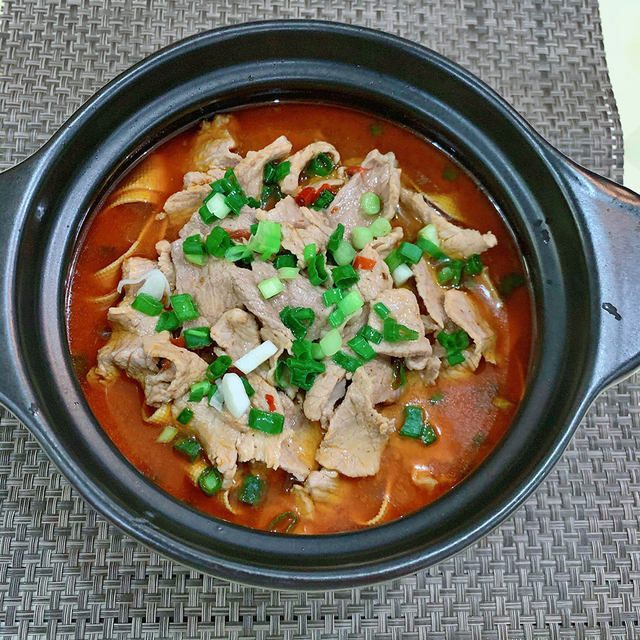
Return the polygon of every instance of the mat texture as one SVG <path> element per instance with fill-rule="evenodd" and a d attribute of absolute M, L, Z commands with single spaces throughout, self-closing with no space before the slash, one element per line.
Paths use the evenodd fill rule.
<path fill-rule="evenodd" d="M 415 575 L 375 587 L 315 594 L 264 591 L 216 580 L 166 560 L 126 537 L 91 510 L 50 464 L 26 429 L 3 409 L 0 433 L 0 638 L 146 638 L 272 638 L 383 639 L 640 638 L 640 547 L 639 543 L 640 469 L 640 378 L 634 377 L 600 395 L 558 465 L 534 495 L 502 526 L 458 556 Z M 622 135 L 607 74 L 596 0 L 361 0 L 256 0 L 191 3 L 132 0 L 108 3 L 87 0 L 31 1 L 5 0 L 0 33 L 0 169 L 9 167 L 36 150 L 81 103 L 116 74 L 158 48 L 197 31 L 228 23 L 267 18 L 320 18 L 360 24 L 391 31 L 431 47 L 468 67 L 500 92 L 552 142 L 583 165 L 619 181 L 622 176 Z"/>

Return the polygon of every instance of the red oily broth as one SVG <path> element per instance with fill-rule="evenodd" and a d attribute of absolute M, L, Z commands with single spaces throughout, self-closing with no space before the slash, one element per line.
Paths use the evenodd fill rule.
<path fill-rule="evenodd" d="M 427 448 L 422 442 L 393 434 L 382 456 L 380 472 L 374 477 L 351 479 L 342 477 L 336 503 L 316 505 L 314 519 L 302 519 L 295 533 L 327 533 L 361 528 L 378 514 L 386 493 L 389 502 L 380 522 L 392 520 L 427 505 L 463 479 L 488 454 L 509 427 L 524 392 L 530 354 L 532 330 L 531 301 L 526 287 L 518 287 L 499 308 L 477 287 L 470 291 L 497 334 L 498 367 L 482 361 L 475 374 L 464 378 L 440 377 L 434 386 L 425 387 L 417 374 L 409 373 L 407 385 L 399 402 L 380 410 L 401 425 L 403 407 L 407 404 L 423 406 L 438 435 L 438 441 Z M 268 492 L 258 508 L 234 501 L 232 514 L 218 497 L 209 498 L 186 476 L 187 461 L 170 446 L 155 442 L 161 428 L 143 422 L 144 396 L 139 384 L 122 374 L 109 385 L 87 382 L 86 372 L 96 364 L 97 350 L 108 341 L 107 304 L 88 303 L 96 293 L 93 274 L 130 248 L 148 217 L 156 212 L 147 205 L 126 205 L 98 210 L 87 225 L 77 253 L 69 289 L 66 317 L 70 350 L 88 403 L 111 440 L 132 464 L 171 495 L 211 515 L 254 528 L 266 529 L 274 516 L 295 506 L 289 475 L 256 465 L 267 480 Z M 269 144 L 283 134 L 293 143 L 293 152 L 316 140 L 328 140 L 340 151 L 343 165 L 357 164 L 372 148 L 395 153 L 407 185 L 443 199 L 464 215 L 464 225 L 486 232 L 493 231 L 499 244 L 481 256 L 494 282 L 513 272 L 523 273 L 523 266 L 513 239 L 498 211 L 482 188 L 442 150 L 403 127 L 355 110 L 335 106 L 279 103 L 235 110 L 229 128 L 241 155 Z M 159 146 L 152 153 L 165 168 L 163 198 L 182 188 L 182 177 L 190 168 L 194 127 Z M 438 478 L 436 486 L 414 484 L 410 473 L 417 466 Z M 406 239 L 414 240 L 419 225 L 414 221 L 399 219 L 393 222 L 405 227 Z M 163 237 L 159 235 L 132 254 L 155 259 L 154 241 Z M 170 241 L 177 237 L 177 229 L 168 229 L 164 236 Z"/>

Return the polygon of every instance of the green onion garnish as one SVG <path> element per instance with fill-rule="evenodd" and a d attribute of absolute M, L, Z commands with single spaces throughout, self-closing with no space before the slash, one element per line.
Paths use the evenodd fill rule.
<path fill-rule="evenodd" d="M 344 313 L 340 309 L 336 309 L 328 315 L 328 321 L 331 326 L 335 328 L 344 322 L 346 318 Z"/>
<path fill-rule="evenodd" d="M 463 362 L 466 358 L 462 355 L 462 351 L 468 347 L 470 343 L 468 334 L 463 329 L 459 329 L 449 334 L 443 331 L 437 334 L 437 341 L 445 348 L 447 359 L 450 365 L 454 366 Z"/>
<path fill-rule="evenodd" d="M 249 248 L 257 253 L 261 254 L 262 260 L 267 260 L 279 251 L 282 237 L 281 227 L 279 223 L 265 220 L 259 222 L 255 233 L 248 244 Z"/>
<path fill-rule="evenodd" d="M 325 358 L 325 354 L 320 344 L 316 342 L 311 344 L 311 355 L 314 360 L 321 360 Z"/>
<path fill-rule="evenodd" d="M 356 252 L 349 242 L 342 240 L 339 245 L 337 249 L 333 252 L 333 256 L 334 260 L 337 265 L 342 266 L 347 265 L 352 263 L 356 256 Z"/>
<path fill-rule="evenodd" d="M 355 289 L 348 292 L 337 304 L 338 309 L 346 316 L 353 314 L 365 304 L 359 292 Z"/>
<path fill-rule="evenodd" d="M 180 322 L 177 317 L 174 311 L 165 311 L 160 314 L 155 329 L 156 332 L 160 332 L 165 330 L 172 331 L 178 329 L 180 326 Z"/>
<path fill-rule="evenodd" d="M 453 286 L 459 286 L 464 266 L 464 262 L 456 260 L 449 260 L 448 263 L 443 266 L 437 274 L 437 279 L 441 286 L 450 282 Z"/>
<path fill-rule="evenodd" d="M 525 281 L 522 275 L 516 272 L 513 272 L 503 277 L 498 284 L 498 291 L 504 299 L 508 298 L 513 292 L 514 290 L 523 285 Z"/>
<path fill-rule="evenodd" d="M 279 387 L 283 389 L 287 389 L 291 384 L 291 371 L 287 365 L 287 362 L 284 360 L 280 360 L 277 364 L 274 371 L 274 376 L 276 383 Z"/>
<path fill-rule="evenodd" d="M 397 248 L 390 252 L 388 256 L 384 258 L 384 261 L 387 265 L 392 273 L 400 265 L 405 263 L 405 259 L 399 252 L 398 248 Z"/>
<path fill-rule="evenodd" d="M 402 358 L 392 358 L 392 388 L 394 390 L 406 385 L 406 378 L 404 362 Z"/>
<path fill-rule="evenodd" d="M 286 327 L 290 329 L 296 339 L 300 340 L 306 337 L 307 332 L 315 320 L 315 313 L 312 308 L 302 307 L 293 307 L 285 306 L 279 315 L 281 320 Z"/>
<path fill-rule="evenodd" d="M 316 256 L 317 250 L 315 242 L 305 246 L 303 250 L 303 257 L 304 263 L 308 265 Z"/>
<path fill-rule="evenodd" d="M 321 210 L 327 208 L 331 203 L 334 199 L 334 195 L 327 189 L 323 189 L 312 205 L 313 210 Z"/>
<path fill-rule="evenodd" d="M 282 253 L 275 256 L 274 262 L 274 267 L 277 269 L 288 267 L 297 267 L 297 258 L 291 253 Z"/>
<path fill-rule="evenodd" d="M 383 131 L 383 125 L 379 123 L 373 123 L 375 124 L 370 125 L 369 130 L 370 128 L 370 134 L 374 137 L 378 137 L 382 135 Z"/>
<path fill-rule="evenodd" d="M 199 313 L 195 303 L 190 294 L 185 293 L 183 294 L 177 294 L 169 297 L 173 308 L 173 309 L 178 320 L 181 324 L 187 320 L 199 318 Z"/>
<path fill-rule="evenodd" d="M 183 438 L 174 443 L 174 450 L 190 458 L 192 462 L 197 458 L 202 450 L 201 444 L 195 438 Z"/>
<path fill-rule="evenodd" d="M 431 404 L 436 405 L 440 403 L 443 399 L 445 395 L 441 392 L 439 392 L 430 397 L 430 402 Z"/>
<path fill-rule="evenodd" d="M 222 476 L 218 469 L 210 465 L 201 472 L 198 478 L 198 483 L 202 491 L 208 496 L 212 496 L 218 492 L 222 488 L 223 480 Z"/>
<path fill-rule="evenodd" d="M 373 308 L 374 312 L 382 319 L 386 318 L 390 315 L 390 311 L 383 303 L 379 302 L 375 304 L 374 303 Z"/>
<path fill-rule="evenodd" d="M 160 314 L 164 308 L 162 302 L 147 293 L 139 293 L 131 304 L 132 308 L 148 316 L 156 316 Z"/>
<path fill-rule="evenodd" d="M 251 385 L 246 377 L 242 376 L 240 376 L 241 381 L 248 396 L 248 397 L 252 397 L 255 393 L 254 389 Z"/>
<path fill-rule="evenodd" d="M 156 442 L 165 444 L 171 442 L 178 433 L 178 428 L 168 425 L 165 426 L 160 434 L 156 440 Z"/>
<path fill-rule="evenodd" d="M 215 226 L 205 240 L 205 247 L 207 252 L 214 257 L 221 258 L 225 256 L 226 251 L 233 243 L 228 232 L 223 228 L 219 226 Z"/>
<path fill-rule="evenodd" d="M 442 178 L 448 181 L 453 181 L 457 179 L 458 173 L 457 171 L 454 167 L 448 166 L 443 169 L 442 174 Z"/>
<path fill-rule="evenodd" d="M 185 340 L 186 347 L 190 349 L 195 349 L 207 346 L 211 344 L 212 340 L 210 336 L 210 328 L 206 326 L 202 327 L 199 327 L 183 330 L 183 336 Z"/>
<path fill-rule="evenodd" d="M 255 209 L 260 208 L 260 201 L 252 197 L 248 197 L 247 200 L 247 205 L 250 207 Z"/>
<path fill-rule="evenodd" d="M 470 276 L 474 276 L 480 274 L 483 268 L 483 263 L 481 258 L 479 254 L 472 254 L 466 262 L 464 268 L 464 273 Z"/>
<path fill-rule="evenodd" d="M 395 319 L 388 317 L 383 320 L 383 336 L 385 341 L 392 343 L 406 341 L 413 341 L 419 339 L 419 333 L 399 323 Z"/>
<path fill-rule="evenodd" d="M 231 211 L 231 207 L 225 202 L 226 197 L 222 192 L 217 192 L 212 194 L 211 198 L 207 198 L 205 202 L 199 209 L 199 213 L 204 223 L 209 224 L 217 219 L 220 220 L 225 218 Z"/>
<path fill-rule="evenodd" d="M 191 385 L 190 389 L 189 402 L 198 402 L 202 400 L 206 394 L 208 395 L 211 385 L 211 384 L 208 380 L 204 380 L 195 383 Z"/>
<path fill-rule="evenodd" d="M 254 505 L 258 504 L 262 498 L 266 485 L 265 480 L 253 475 L 247 475 L 243 480 L 239 496 L 239 500 L 245 503 L 245 504 Z"/>
<path fill-rule="evenodd" d="M 305 171 L 309 175 L 316 175 L 322 177 L 327 176 L 333 169 L 334 165 L 330 156 L 325 153 L 320 153 L 313 158 L 309 163 Z"/>
<path fill-rule="evenodd" d="M 291 164 L 290 161 L 284 161 L 279 163 L 276 167 L 275 176 L 274 178 L 275 182 L 279 182 L 283 180 L 290 172 L 290 168 Z"/>
<path fill-rule="evenodd" d="M 332 271 L 332 276 L 335 287 L 346 289 L 350 287 L 359 281 L 359 276 L 355 269 L 350 265 L 345 265 L 334 268 Z"/>
<path fill-rule="evenodd" d="M 362 336 L 366 340 L 375 344 L 380 344 L 383 338 L 382 333 L 373 328 L 369 325 L 365 325 L 358 331 L 357 335 Z"/>
<path fill-rule="evenodd" d="M 275 296 L 283 291 L 285 287 L 281 280 L 277 277 L 272 277 L 261 281 L 256 285 L 262 294 L 263 298 L 268 299 Z"/>
<path fill-rule="evenodd" d="M 249 259 L 253 259 L 253 254 L 251 250 L 248 246 L 244 245 L 233 245 L 228 248 L 225 253 L 225 260 L 229 262 L 235 262 Z"/>
<path fill-rule="evenodd" d="M 420 437 L 423 443 L 427 446 L 433 443 L 437 440 L 437 434 L 432 426 L 429 422 L 425 422 Z"/>
<path fill-rule="evenodd" d="M 368 215 L 374 215 L 379 213 L 381 206 L 379 197 L 375 193 L 371 192 L 366 192 L 368 193 L 363 194 L 360 201 L 360 205 L 364 213 Z"/>
<path fill-rule="evenodd" d="M 209 380 L 213 382 L 221 377 L 230 367 L 232 363 L 232 359 L 226 355 L 221 355 L 214 360 L 207 368 L 206 375 Z"/>
<path fill-rule="evenodd" d="M 357 368 L 363 364 L 361 361 L 356 358 L 350 356 L 339 350 L 332 358 L 333 362 L 344 369 L 350 372 L 354 372 Z"/>
<path fill-rule="evenodd" d="M 334 232 L 329 236 L 327 247 L 327 251 L 330 251 L 331 253 L 335 252 L 343 239 L 344 229 L 344 224 L 339 223 L 336 228 Z"/>
<path fill-rule="evenodd" d="M 272 184 L 270 185 L 264 185 L 261 194 L 260 205 L 263 209 L 272 200 L 276 202 L 280 201 L 283 197 L 283 195 L 278 184 Z"/>
<path fill-rule="evenodd" d="M 417 264 L 421 258 L 423 253 L 422 249 L 418 246 L 408 242 L 404 241 L 398 246 L 398 251 L 399 255 L 403 257 L 405 263 L 413 264 Z"/>
<path fill-rule="evenodd" d="M 256 430 L 269 434 L 277 434 L 282 433 L 284 422 L 284 415 L 276 412 L 263 411 L 255 408 L 251 408 L 249 414 L 249 427 Z"/>
<path fill-rule="evenodd" d="M 404 422 L 400 430 L 400 435 L 412 438 L 419 438 L 422 432 L 424 424 L 424 419 L 423 408 L 416 406 L 406 405 L 404 409 Z"/>
<path fill-rule="evenodd" d="M 419 236 L 416 243 L 421 249 L 435 259 L 441 261 L 446 261 L 450 259 L 439 247 L 439 246 L 430 240 L 425 237 L 421 237 Z"/>
<path fill-rule="evenodd" d="M 266 184 L 271 184 L 277 181 L 275 180 L 276 172 L 276 167 L 274 162 L 269 162 L 264 166 L 263 175 L 263 182 Z"/>
<path fill-rule="evenodd" d="M 374 238 L 384 237 L 388 235 L 391 231 L 392 227 L 389 221 L 385 218 L 380 217 L 375 219 L 369 227 L 369 228 L 373 234 Z"/>
<path fill-rule="evenodd" d="M 328 307 L 338 303 L 344 297 L 344 293 L 342 289 L 338 288 L 334 288 L 324 292 L 322 296 L 324 305 Z"/>
<path fill-rule="evenodd" d="M 325 267 L 325 256 L 322 254 L 317 254 L 315 258 L 308 263 L 307 271 L 309 280 L 312 285 L 317 286 L 325 282 L 328 278 L 328 274 Z"/>
<path fill-rule="evenodd" d="M 356 336 L 347 342 L 356 355 L 366 362 L 371 360 L 376 357 L 376 352 L 365 339 L 361 336 L 356 335 Z"/>
<path fill-rule="evenodd" d="M 373 240 L 373 233 L 370 227 L 355 227 L 351 234 L 351 240 L 355 249 L 362 250 L 367 244 Z"/>
<path fill-rule="evenodd" d="M 330 357 L 336 354 L 342 346 L 342 339 L 339 331 L 334 328 L 327 332 L 319 342 L 319 346 L 321 347 L 324 356 Z"/>
<path fill-rule="evenodd" d="M 283 267 L 278 269 L 278 277 L 283 280 L 290 279 L 294 279 L 298 277 L 300 269 L 296 267 Z"/>
<path fill-rule="evenodd" d="M 428 224 L 418 231 L 418 238 L 422 238 L 430 242 L 439 247 L 439 238 L 437 230 L 434 224 Z"/>
<path fill-rule="evenodd" d="M 297 514 L 292 511 L 285 511 L 274 518 L 269 524 L 267 528 L 269 532 L 289 534 L 293 530 L 299 521 Z M 284 523 L 281 526 L 280 523 Z"/>
<path fill-rule="evenodd" d="M 205 246 L 199 234 L 196 234 L 188 237 L 184 240 L 182 246 L 185 259 L 190 262 L 199 266 L 203 266 L 207 262 L 208 258 Z"/>

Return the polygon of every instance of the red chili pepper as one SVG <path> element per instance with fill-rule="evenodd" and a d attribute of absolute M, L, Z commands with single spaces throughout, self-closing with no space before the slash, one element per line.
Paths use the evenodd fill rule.
<path fill-rule="evenodd" d="M 239 230 L 231 231 L 227 230 L 232 240 L 243 239 L 250 239 L 251 235 L 250 230 L 246 229 L 237 229 Z"/>
<path fill-rule="evenodd" d="M 362 174 L 363 173 L 370 170 L 370 168 L 366 168 L 361 166 L 354 166 L 350 167 L 347 167 L 345 172 L 348 176 L 352 176 L 358 173 Z"/>
<path fill-rule="evenodd" d="M 306 187 L 300 191 L 300 192 L 295 198 L 296 203 L 300 206 L 310 206 L 315 200 L 317 196 L 316 190 L 312 187 Z"/>
<path fill-rule="evenodd" d="M 376 264 L 376 260 L 375 260 L 361 256 L 357 256 L 354 261 L 353 264 L 354 269 L 373 270 Z"/>
<path fill-rule="evenodd" d="M 185 337 L 181 335 L 180 337 L 176 338 L 170 337 L 170 342 L 177 347 L 186 348 L 186 343 L 184 338 Z"/>
<path fill-rule="evenodd" d="M 274 412 L 276 408 L 275 400 L 273 395 L 269 394 L 265 394 L 265 398 L 267 402 L 269 409 L 270 412 Z"/>
<path fill-rule="evenodd" d="M 319 195 L 325 190 L 329 190 L 334 196 L 338 191 L 341 185 L 331 185 L 327 183 L 323 183 L 317 190 L 318 195 Z"/>

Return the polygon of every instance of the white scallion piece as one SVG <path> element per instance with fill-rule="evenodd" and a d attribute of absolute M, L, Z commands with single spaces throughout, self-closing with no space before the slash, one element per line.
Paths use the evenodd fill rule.
<path fill-rule="evenodd" d="M 218 379 L 214 384 L 215 384 L 217 388 L 215 393 L 211 397 L 209 401 L 209 406 L 213 407 L 219 411 L 222 411 L 223 407 L 223 396 L 221 390 L 221 384 L 222 380 Z"/>
<path fill-rule="evenodd" d="M 225 405 L 228 410 L 234 417 L 239 418 L 249 409 L 250 403 L 249 397 L 245 389 L 240 376 L 234 373 L 227 373 L 222 377 L 221 390 Z"/>
<path fill-rule="evenodd" d="M 250 373 L 269 358 L 277 353 L 278 349 L 271 341 L 267 340 L 241 357 L 239 360 L 234 363 L 235 367 L 245 374 Z"/>
<path fill-rule="evenodd" d="M 396 286 L 400 286 L 413 276 L 413 273 L 410 268 L 407 264 L 400 264 L 392 273 L 392 277 Z"/>
<path fill-rule="evenodd" d="M 161 300 L 164 294 L 170 295 L 170 290 L 169 283 L 165 275 L 158 269 L 154 269 L 135 279 L 124 279 L 120 281 L 117 287 L 117 292 L 121 294 L 122 288 L 126 285 L 137 284 L 144 281 L 144 283 L 137 293 L 144 293 L 150 295 L 156 299 Z"/>

